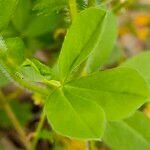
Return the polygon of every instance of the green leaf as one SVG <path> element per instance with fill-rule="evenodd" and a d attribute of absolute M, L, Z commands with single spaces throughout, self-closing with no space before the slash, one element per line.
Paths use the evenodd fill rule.
<path fill-rule="evenodd" d="M 14 38 L 9 38 L 4 40 L 1 36 L 0 38 L 0 55 L 1 61 L 5 63 L 9 69 L 9 70 L 12 69 L 12 71 L 16 71 L 15 70 L 18 66 L 19 65 L 24 61 L 25 57 L 25 47 L 23 41 L 19 38 L 18 37 Z"/>
<path fill-rule="evenodd" d="M 104 141 L 110 148 L 117 150 L 149 150 L 150 148 L 150 119 L 145 116 L 142 112 L 136 112 L 132 117 L 124 121 L 114 122 L 112 122 L 108 123 L 107 129 L 105 130 Z"/>
<path fill-rule="evenodd" d="M 113 69 L 95 73 L 91 75 L 83 77 L 77 80 L 72 81 L 64 85 L 65 89 L 69 92 L 73 93 L 73 96 L 77 95 L 82 97 L 87 100 L 91 100 L 94 101 L 101 106 L 104 110 L 106 114 L 108 120 L 116 120 L 124 118 L 129 116 L 132 114 L 148 100 L 149 92 L 147 85 L 143 78 L 138 74 L 138 72 L 132 69 L 124 68 L 115 68 L 117 69 Z"/>
<path fill-rule="evenodd" d="M 106 48 L 101 42 L 104 42 L 104 40 L 108 41 L 109 39 L 103 39 L 103 32 L 105 31 L 105 34 L 110 34 L 104 30 L 106 25 L 106 22 L 109 20 L 113 22 L 110 24 L 114 24 L 111 13 L 106 11 L 102 9 L 94 8 L 89 8 L 78 14 L 78 15 L 74 21 L 73 22 L 66 36 L 65 40 L 63 44 L 58 63 L 59 73 L 61 80 L 65 80 L 83 61 L 85 61 L 92 51 L 96 54 L 98 50 L 102 44 L 102 48 Z M 104 49 L 100 52 L 97 54 L 101 53 L 104 54 Z M 104 55 L 108 54 L 110 52 L 106 52 Z M 106 58 L 106 56 L 100 56 L 102 57 Z M 111 36 L 109 38 L 112 38 L 114 35 Z M 92 18 L 92 22 L 90 19 L 88 18 Z M 109 37 L 107 35 L 106 38 L 108 38 Z M 111 39 L 113 41 L 115 39 Z M 100 61 L 100 57 L 98 58 Z M 111 26 L 114 27 L 114 25 Z M 109 29 L 111 28 L 110 26 Z"/>
<path fill-rule="evenodd" d="M 37 14 L 33 15 L 32 16 L 30 20 L 32 20 L 28 23 L 30 24 L 28 25 L 26 30 L 24 31 L 24 35 L 28 37 L 34 37 L 42 35 L 49 32 L 49 33 L 53 31 L 56 27 L 61 24 L 62 26 L 63 22 L 63 18 L 62 16 L 57 14 L 53 12 L 54 13 L 52 13 L 49 15 L 40 15 L 38 16 Z"/>
<path fill-rule="evenodd" d="M 27 25 L 29 20 L 31 8 L 31 4 L 30 0 L 19 0 L 16 8 L 15 13 L 12 18 L 13 25 L 14 25 L 17 30 L 21 32 Z"/>
<path fill-rule="evenodd" d="M 11 107 L 17 118 L 22 125 L 25 125 L 27 122 L 28 121 L 32 118 L 31 109 L 31 108 L 30 104 L 25 103 L 21 103 L 15 100 L 11 101 L 9 102 L 11 103 L 9 103 Z M 0 107 L 0 123 L 1 121 L 0 125 L 1 127 L 8 128 L 12 127 L 12 124 L 7 115 L 3 109 L 4 108 Z"/>
<path fill-rule="evenodd" d="M 3 29 L 0 33 L 1 36 L 6 37 L 15 37 L 19 34 L 18 33 L 12 24 L 13 23 L 9 23 L 7 27 L 8 28 Z"/>
<path fill-rule="evenodd" d="M 5 40 L 6 46 L 7 48 L 6 52 L 7 60 L 10 64 L 15 65 L 13 66 L 20 65 L 25 59 L 25 46 L 23 42 L 20 38 L 16 37 L 17 38 L 9 38 Z"/>
<path fill-rule="evenodd" d="M 97 139 L 101 137 L 104 130 L 105 118 L 103 113 L 103 109 L 108 120 L 116 120 L 121 119 L 127 117 L 132 114 L 141 106 L 147 101 L 149 95 L 149 91 L 145 82 L 143 78 L 134 70 L 126 68 L 119 68 L 100 72 L 71 81 L 63 85 L 58 88 L 49 96 L 45 105 L 45 110 L 49 121 L 52 125 L 55 130 L 60 133 L 70 137 L 84 139 Z M 65 126 L 69 124 L 68 128 Z"/>
<path fill-rule="evenodd" d="M 28 59 L 27 58 L 19 68 L 17 74 L 18 72 L 18 74 L 21 78 L 26 80 L 27 81 L 38 82 L 42 82 L 47 79 L 50 79 L 51 78 L 52 72 L 51 68 L 50 68 L 47 66 L 43 64 L 39 61 L 36 59 L 30 60 Z"/>
<path fill-rule="evenodd" d="M 39 71 L 40 71 L 41 75 L 45 76 L 53 74 L 52 73 L 52 69 L 46 65 L 42 63 L 38 60 L 34 58 L 33 60 L 32 58 L 33 63 L 35 64 Z"/>
<path fill-rule="evenodd" d="M 15 6 L 16 8 L 17 0 L 0 0 L 0 32 L 5 26 L 6 28 L 6 26 L 11 18 L 12 15 L 14 11 Z"/>
<path fill-rule="evenodd" d="M 58 11 L 59 10 L 63 8 L 68 4 L 68 0 L 38 0 L 35 5 L 34 8 L 34 10 L 38 10 L 40 13 L 41 14 L 49 14 L 56 10 Z"/>
<path fill-rule="evenodd" d="M 104 113 L 100 106 L 99 106 L 93 101 L 88 100 L 81 96 L 75 95 L 71 92 L 69 92 L 62 88 L 60 88 L 56 90 L 49 96 L 45 105 L 45 109 L 48 120 L 54 129 L 61 134 L 74 138 L 79 139 L 95 139 L 99 140 L 102 136 L 104 131 L 105 125 L 105 118 Z"/>
<path fill-rule="evenodd" d="M 7 69 L 5 68 L 3 64 L 3 60 L 7 59 L 6 58 L 6 56 L 7 48 L 5 42 L 1 36 L 0 37 L 0 87 L 6 86 L 9 82 L 10 80 L 9 76 L 10 77 L 8 73 L 7 74 Z"/>
<path fill-rule="evenodd" d="M 135 69 L 143 76 L 147 83 L 148 83 L 150 89 L 150 62 L 149 64 L 150 58 L 150 53 L 148 50 L 147 52 L 143 52 L 126 61 L 125 63 L 121 64 L 120 68 L 121 67 L 127 67 Z"/>
<path fill-rule="evenodd" d="M 110 65 L 117 64 L 122 60 L 123 60 L 124 56 L 123 51 L 116 45 L 113 49 L 109 58 L 106 63 L 106 65 Z"/>
<path fill-rule="evenodd" d="M 117 36 L 117 28 L 116 19 L 112 13 L 108 11 L 105 16 L 101 29 L 101 33 L 99 40 L 100 38 L 99 44 L 98 42 L 92 53 L 88 59 L 85 71 L 89 73 L 99 70 L 101 66 L 105 64 L 107 62 L 110 55 L 113 49 Z"/>

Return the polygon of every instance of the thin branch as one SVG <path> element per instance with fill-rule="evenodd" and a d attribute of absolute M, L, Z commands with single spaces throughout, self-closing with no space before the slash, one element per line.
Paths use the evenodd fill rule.
<path fill-rule="evenodd" d="M 8 117 L 12 123 L 19 136 L 21 142 L 26 149 L 28 149 L 28 144 L 25 133 L 23 129 L 15 115 L 8 102 L 7 101 L 7 100 L 3 94 L 1 90 L 0 92 L 0 104 L 1 102 L 3 109 L 4 107 L 4 110 L 6 113 Z"/>
<path fill-rule="evenodd" d="M 45 114 L 46 113 L 42 112 L 39 123 L 38 124 L 37 128 L 35 132 L 33 141 L 31 145 L 30 150 L 36 150 L 36 146 L 37 144 L 39 139 L 39 135 L 44 123 L 45 119 Z"/>

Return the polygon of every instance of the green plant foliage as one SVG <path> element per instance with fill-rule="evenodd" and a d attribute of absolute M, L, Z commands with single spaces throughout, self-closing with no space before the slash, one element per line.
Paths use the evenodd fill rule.
<path fill-rule="evenodd" d="M 17 2 L 17 0 L 0 0 L 0 33 L 2 29 L 6 26 L 7 26 L 7 25 L 11 18 L 14 10 L 16 6 Z"/>
<path fill-rule="evenodd" d="M 29 104 L 25 103 L 23 103 L 23 104 L 15 100 L 10 101 L 9 103 L 17 118 L 23 126 L 24 125 L 28 122 L 26 121 L 29 121 L 32 117 L 31 110 L 31 106 Z M 3 127 L 8 128 L 12 127 L 12 124 L 8 117 L 6 113 L 2 108 L 1 106 L 0 108 L 0 122 L 1 122 L 0 126 Z"/>
<path fill-rule="evenodd" d="M 145 52 L 143 52 L 126 61 L 125 63 L 121 64 L 121 67 L 127 67 L 135 69 L 142 75 L 147 82 L 150 88 L 150 65 L 149 60 L 150 62 L 150 52 L 148 51 Z"/>
<path fill-rule="evenodd" d="M 67 90 L 73 93 L 73 95 L 78 94 L 76 95 L 81 95 L 86 99 L 88 99 L 94 101 L 100 105 L 104 110 L 106 114 L 108 120 L 116 120 L 121 119 L 130 115 L 144 103 L 146 102 L 149 95 L 149 92 L 146 84 L 142 77 L 135 71 L 131 69 L 125 68 L 121 68 L 123 69 L 116 68 L 118 69 L 115 69 L 99 72 L 70 82 L 65 85 L 66 89 Z M 137 87 L 141 87 L 140 91 L 138 90 L 139 88 Z"/>
<path fill-rule="evenodd" d="M 22 32 L 25 28 L 27 26 L 28 22 L 30 19 L 31 3 L 31 1 L 29 0 L 19 0 L 17 6 L 15 10 L 15 14 L 14 12 L 12 19 L 13 25 L 16 27 L 14 28 L 18 30 L 16 31 Z"/>
<path fill-rule="evenodd" d="M 9 82 L 7 78 L 6 78 L 1 70 L 0 71 L 0 87 L 6 86 Z"/>
<path fill-rule="evenodd" d="M 19 76 L 23 79 L 29 82 L 29 81 L 36 82 L 42 82 L 47 79 L 49 79 L 50 80 L 52 73 L 51 69 L 47 66 L 43 64 L 39 61 L 37 59 L 33 59 L 32 61 L 28 59 L 27 58 L 19 68 L 17 73 L 18 73 Z"/>
<path fill-rule="evenodd" d="M 102 27 L 100 37 L 99 37 L 100 39 L 93 51 L 91 55 L 88 59 L 86 68 L 89 73 L 96 71 L 103 65 L 106 63 L 114 46 L 117 35 L 117 27 L 116 20 L 112 13 L 108 11 L 107 13 L 106 11 L 105 18 L 103 20 L 103 24 L 101 25 Z"/>
<path fill-rule="evenodd" d="M 49 97 L 45 106 L 45 110 L 49 121 L 53 126 L 56 131 L 65 135 L 76 138 L 88 139 L 89 138 L 93 139 L 100 138 L 104 130 L 105 117 L 101 108 L 102 107 L 105 111 L 107 120 L 116 120 L 121 119 L 130 115 L 143 104 L 147 101 L 148 95 L 148 90 L 145 82 L 142 78 L 135 70 L 129 69 L 121 68 L 123 69 L 115 69 L 102 72 L 99 72 L 89 76 L 83 77 L 79 79 L 71 81 L 65 85 L 64 85 L 53 92 Z M 65 127 L 69 122 L 69 129 Z M 138 87 L 142 87 L 139 92 Z M 62 108 L 58 112 L 58 107 Z M 93 131 L 89 130 L 89 127 Z M 99 124 L 99 126 L 96 125 Z"/>
<path fill-rule="evenodd" d="M 109 59 L 108 59 L 106 64 L 109 65 L 116 64 L 117 63 L 124 58 L 124 56 L 123 52 L 119 47 L 115 46 L 114 47 L 109 57 Z"/>
<path fill-rule="evenodd" d="M 13 37 L 20 37 L 25 42 L 25 46 L 29 49 L 31 50 L 27 51 L 28 55 L 32 55 L 33 52 L 40 48 L 48 48 L 56 42 L 54 39 L 53 34 L 56 29 L 60 28 L 64 28 L 68 26 L 68 22 L 66 20 L 66 16 L 70 16 L 65 11 L 61 11 L 61 13 L 58 13 L 54 11 L 46 15 L 44 14 L 40 14 L 39 16 L 38 12 L 33 10 L 34 4 L 37 3 L 33 0 L 17 0 L 17 5 L 11 13 L 10 22 L 9 20 L 8 26 L 4 25 L 5 28 L 1 28 L 5 30 L 0 31 L 1 34 L 5 39 Z M 9 12 L 11 11 L 7 11 L 7 13 Z M 11 7 L 8 5 L 7 5 L 7 6 Z"/>
<path fill-rule="evenodd" d="M 45 13 L 43 14 L 49 14 L 54 11 L 56 11 L 54 10 L 58 11 L 63 8 L 67 5 L 68 5 L 68 0 L 38 0 L 35 5 L 34 8 L 34 10 L 38 10 L 40 14 L 43 13 L 41 14 Z"/>
<path fill-rule="evenodd" d="M 7 56 L 7 61 L 13 65 L 20 65 L 25 59 L 25 47 L 24 43 L 21 38 L 15 37 L 17 38 L 9 38 L 5 40 L 6 42 L 5 41 L 7 48 L 6 54 Z"/>
<path fill-rule="evenodd" d="M 16 37 L 17 38 L 9 38 L 5 40 L 2 37 L 0 40 L 0 57 L 4 62 L 5 60 L 5 63 L 10 65 L 10 67 L 15 67 L 21 64 L 25 59 L 25 48 L 24 43 L 20 38 Z"/>
<path fill-rule="evenodd" d="M 142 112 L 137 112 L 131 117 L 123 121 L 116 122 L 112 122 L 108 123 L 105 135 L 104 134 L 104 139 L 105 143 L 109 145 L 112 149 L 119 150 L 149 150 L 150 148 L 150 119 L 145 116 Z"/>
<path fill-rule="evenodd" d="M 60 133 L 67 136 L 80 139 L 97 139 L 97 140 L 101 138 L 103 134 L 105 126 L 105 118 L 104 113 L 101 107 L 96 104 L 96 103 L 84 98 L 77 95 L 73 95 L 73 93 L 72 92 L 68 92 L 64 89 L 61 88 L 56 90 L 48 97 L 46 105 L 45 104 L 45 109 L 48 119 L 52 125 L 55 130 Z M 66 127 L 67 123 L 68 125 L 67 129 Z M 52 100 L 56 99 L 55 100 L 55 101 Z M 57 108 L 59 107 L 60 109 Z"/>
<path fill-rule="evenodd" d="M 3 59 L 6 57 L 6 54 L 5 54 L 7 50 L 6 44 L 3 38 L 3 37 L 0 36 L 0 58 Z"/>
<path fill-rule="evenodd" d="M 97 6 L 98 1 L 88 1 L 79 0 L 74 2 L 73 10 L 69 9 L 68 4 L 68 0 L 39 0 L 35 1 L 31 0 L 19 0 L 16 8 L 16 0 L 0 0 L 0 30 L 2 30 L 0 40 L 0 88 L 7 84 L 9 80 L 16 84 L 33 92 L 33 96 L 34 102 L 44 107 L 45 114 L 41 118 L 38 125 L 33 146 L 36 147 L 37 139 L 47 139 L 52 142 L 52 132 L 49 137 L 47 129 L 40 131 L 45 120 L 45 115 L 53 130 L 65 136 L 76 139 L 89 140 L 104 140 L 112 149 L 121 150 L 149 150 L 150 146 L 149 119 L 139 112 L 135 113 L 141 106 L 147 102 L 150 95 L 148 85 L 150 84 L 149 57 L 150 53 L 148 52 L 139 55 L 132 58 L 117 68 L 101 71 L 100 70 L 104 69 L 104 65 L 110 62 L 109 57 L 114 63 L 121 55 L 118 51 L 112 52 L 117 35 L 117 28 L 116 19 L 111 11 L 97 7 L 85 8 L 91 6 Z M 32 53 L 41 47 L 47 48 L 51 46 L 52 50 L 59 49 L 63 38 L 65 34 L 65 28 L 72 22 L 64 40 L 58 60 L 52 69 L 47 65 L 51 65 L 48 61 L 46 65 L 33 57 L 40 57 Z M 30 108 L 13 100 L 10 104 L 14 113 L 23 126 L 30 117 Z M 11 127 L 10 123 L 4 111 L 0 108 L 0 120 L 2 126 Z M 74 19 L 67 23 L 64 14 L 70 12 Z M 5 104 L 5 97 L 1 91 L 1 99 L 3 104 Z M 49 54 L 52 55 L 57 53 L 51 51 Z M 8 28 L 3 29 L 8 23 Z M 15 8 L 16 13 L 12 13 Z M 85 10 L 78 12 L 83 9 Z"/>
<path fill-rule="evenodd" d="M 26 29 L 23 34 L 25 36 L 30 37 L 34 37 L 39 36 L 48 32 L 49 32 L 53 31 L 57 26 L 58 28 L 58 24 L 63 23 L 63 18 L 62 16 L 57 14 L 54 12 L 49 15 L 39 15 L 39 16 L 36 14 L 31 16 L 30 22 L 29 23 Z"/>
<path fill-rule="evenodd" d="M 111 13 L 101 9 L 91 8 L 90 8 L 83 11 L 77 16 L 77 18 L 72 24 L 68 32 L 62 47 L 61 53 L 59 59 L 59 66 L 58 64 L 60 77 L 63 80 L 68 77 L 71 72 L 84 61 L 85 61 L 92 51 L 93 51 L 93 53 L 91 57 L 97 62 L 93 63 L 93 60 L 90 60 L 91 64 L 95 66 L 92 67 L 97 69 L 97 64 L 99 68 L 103 61 L 104 63 L 107 56 L 108 57 L 110 50 L 112 47 L 113 42 L 114 44 L 114 38 L 116 35 L 111 35 L 113 37 L 109 37 L 107 40 L 108 36 L 106 36 L 110 32 L 113 34 L 115 34 L 116 30 L 115 28 L 116 26 L 115 21 Z M 109 21 L 112 21 L 111 28 L 109 27 L 108 33 L 107 32 L 106 34 L 108 26 L 107 28 L 108 22 L 110 25 Z M 109 44 L 104 42 L 104 46 L 102 41 L 106 39 Z M 97 55 L 98 59 L 92 57 L 96 57 L 94 56 Z M 89 21 L 89 18 L 92 18 L 92 21 Z M 104 36 L 103 32 L 105 32 L 105 36 Z M 110 46 L 105 46 L 105 45 L 109 45 L 110 43 Z"/>

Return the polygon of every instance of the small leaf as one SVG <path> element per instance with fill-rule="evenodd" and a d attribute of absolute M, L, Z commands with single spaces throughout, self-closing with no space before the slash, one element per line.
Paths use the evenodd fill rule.
<path fill-rule="evenodd" d="M 12 15 L 16 6 L 17 2 L 17 0 L 0 0 L 0 31 L 6 26 L 11 18 Z"/>
<path fill-rule="evenodd" d="M 104 142 L 113 149 L 118 150 L 149 150 L 150 148 L 150 119 L 145 116 L 142 112 L 136 112 L 133 116 L 126 120 L 125 121 L 113 122 L 108 123 L 108 124 L 104 137 Z"/>
<path fill-rule="evenodd" d="M 1 74 L 0 74 L 4 80 L 12 82 L 14 82 L 14 79 L 12 78 L 12 74 L 14 74 L 19 64 L 20 65 L 24 59 L 24 45 L 21 39 L 17 38 L 10 38 L 6 40 L 2 40 L 4 39 L 1 37 L 0 38 L 0 68 Z"/>
<path fill-rule="evenodd" d="M 43 64 L 39 61 L 37 59 L 33 59 L 32 61 L 28 59 L 27 58 L 19 68 L 17 74 L 18 72 L 18 74 L 21 78 L 26 80 L 27 81 L 38 82 L 42 82 L 47 79 L 50 79 L 52 74 L 52 72 L 51 68 L 50 68 L 47 66 Z"/>
<path fill-rule="evenodd" d="M 143 78 L 139 75 L 137 71 L 131 69 L 125 68 L 115 68 L 117 69 L 113 69 L 95 73 L 91 75 L 83 77 L 77 80 L 72 81 L 68 83 L 64 86 L 67 91 L 73 93 L 73 96 L 81 96 L 86 100 L 90 100 L 94 101 L 101 106 L 104 110 L 106 114 L 108 120 L 116 120 L 121 119 L 127 117 L 132 114 L 148 100 L 149 92 L 147 85 Z"/>
<path fill-rule="evenodd" d="M 120 68 L 121 67 L 127 67 L 135 69 L 143 76 L 147 83 L 148 83 L 150 89 L 150 62 L 149 64 L 150 58 L 150 53 L 148 50 L 147 52 L 143 52 L 126 61 L 125 63 L 121 64 Z"/>
<path fill-rule="evenodd" d="M 102 43 L 101 42 L 105 40 L 108 41 L 107 39 L 103 38 L 103 33 L 106 25 L 106 21 L 105 18 L 111 14 L 102 9 L 94 8 L 89 8 L 78 14 L 78 15 L 74 21 L 73 22 L 67 34 L 64 42 L 62 48 L 59 59 L 58 66 L 59 71 L 60 79 L 64 81 L 81 63 L 85 61 L 92 51 L 95 51 L 96 54 L 99 48 L 100 48 Z M 101 53 L 105 55 L 105 56 L 101 56 L 97 59 L 101 62 L 100 57 L 102 57 L 106 58 L 106 54 L 110 52 L 104 52 L 105 48 L 109 48 L 108 47 L 104 47 L 104 45 L 102 45 L 102 51 L 97 54 Z M 110 20 L 114 24 L 114 19 L 113 22 L 111 17 L 108 17 Z M 109 42 L 111 38 L 113 38 L 114 35 L 111 37 L 109 37 Z M 110 34 L 105 31 L 105 34 Z M 92 17 L 92 20 L 88 19 Z M 114 28 L 115 25 L 111 26 Z M 113 42 L 114 40 L 115 39 L 111 39 Z M 100 66 L 100 62 L 96 62 L 99 63 Z M 113 30 L 114 33 L 114 29 L 111 30 Z"/>
<path fill-rule="evenodd" d="M 25 46 L 23 42 L 20 38 L 16 37 L 17 38 L 9 38 L 5 40 L 7 49 L 6 53 L 7 57 L 7 61 L 11 64 L 15 66 L 18 65 L 20 65 L 25 59 Z"/>
<path fill-rule="evenodd" d="M 30 0 L 19 0 L 16 8 L 15 13 L 12 18 L 12 20 L 13 24 L 18 31 L 22 32 L 22 31 L 27 25 L 29 20 L 31 8 L 31 4 Z"/>
<path fill-rule="evenodd" d="M 42 75 L 46 76 L 47 75 L 51 75 L 52 73 L 52 69 L 46 65 L 42 63 L 38 60 L 36 59 L 31 60 L 33 61 L 33 62 L 36 66 Z"/>
<path fill-rule="evenodd" d="M 68 0 L 38 0 L 35 5 L 34 8 L 34 10 L 38 10 L 40 14 L 49 14 L 53 12 L 54 10 L 58 10 L 57 11 L 63 8 L 68 4 Z"/>
<path fill-rule="evenodd" d="M 64 19 L 63 21 L 63 17 L 62 16 L 57 14 L 53 12 L 54 13 L 49 14 L 51 15 L 44 16 L 46 15 L 42 15 L 38 16 L 37 14 L 32 15 L 31 20 L 28 25 L 26 30 L 25 30 L 23 34 L 28 37 L 34 37 L 42 35 L 49 32 L 49 33 L 51 32 L 57 27 L 61 24 L 62 26 Z"/>
<path fill-rule="evenodd" d="M 96 71 L 103 65 L 106 63 L 113 49 L 117 36 L 117 28 L 116 19 L 112 13 L 108 11 L 106 14 L 103 22 L 101 34 L 100 41 L 97 45 L 88 59 L 86 67 L 86 71 L 89 73 Z"/>
<path fill-rule="evenodd" d="M 101 107 L 99 106 L 93 101 L 88 100 L 81 96 L 75 95 L 73 93 L 64 91 L 63 87 L 56 90 L 48 97 L 45 107 L 45 109 L 48 120 L 54 129 L 58 132 L 62 134 L 73 138 L 80 139 L 95 139 L 99 140 L 102 136 L 104 131 L 105 125 L 105 118 L 104 113 Z"/>

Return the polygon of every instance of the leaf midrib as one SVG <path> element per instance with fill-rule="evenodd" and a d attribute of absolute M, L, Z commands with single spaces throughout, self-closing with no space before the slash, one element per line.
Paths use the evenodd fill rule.
<path fill-rule="evenodd" d="M 112 90 L 98 89 L 100 90 L 93 89 L 82 87 L 74 86 L 67 84 L 63 86 L 66 87 L 67 87 L 76 89 L 88 91 L 90 91 L 94 92 L 92 91 L 96 92 L 100 92 L 101 91 L 109 93 L 115 93 L 125 95 L 131 95 L 139 97 L 145 97 L 146 99 L 147 96 L 143 94 L 144 95 L 140 94 L 127 92 L 119 92 Z"/>
<path fill-rule="evenodd" d="M 78 60 L 78 59 L 82 54 L 85 49 L 86 49 L 87 45 L 89 45 L 90 42 L 94 34 L 95 33 L 97 33 L 95 32 L 99 29 L 98 28 L 101 24 L 101 23 L 105 21 L 105 18 L 107 14 L 107 12 L 105 12 L 105 13 L 102 20 L 100 20 L 97 24 L 95 28 L 89 37 L 87 41 L 83 47 L 82 47 L 80 52 L 73 61 L 70 66 L 68 70 L 70 70 L 70 74 L 69 72 L 66 74 L 65 81 L 71 73 L 72 73 L 75 68 L 79 66 L 79 64 L 76 66 L 75 66 Z M 89 51 L 89 53 L 81 63 L 80 61 L 80 64 L 88 57 L 93 50 Z M 101 40 L 99 41 L 98 39 L 96 43 L 95 41 L 95 44 L 93 45 L 95 45 L 93 49 L 95 49 L 95 48 L 97 45 Z M 99 40 L 102 34 L 101 32 L 98 38 Z M 103 29 L 103 25 L 102 23 L 102 27 Z"/>
<path fill-rule="evenodd" d="M 95 134 L 95 130 L 94 132 L 92 128 L 91 130 L 91 127 L 86 124 L 85 120 L 81 118 L 79 114 L 78 114 L 70 101 L 64 93 L 64 92 L 61 88 L 60 91 L 62 95 L 73 111 L 81 122 L 91 133 L 93 135 L 97 137 L 98 136 L 96 132 Z"/>

